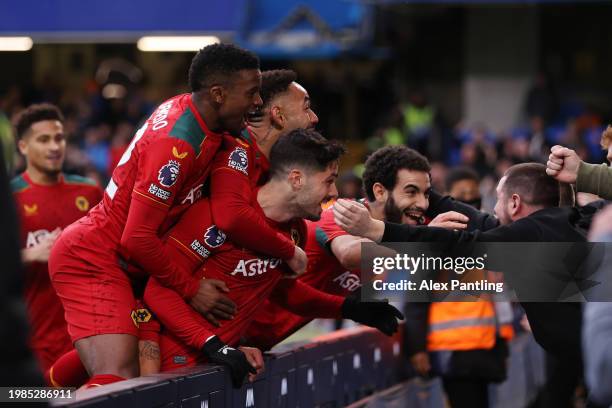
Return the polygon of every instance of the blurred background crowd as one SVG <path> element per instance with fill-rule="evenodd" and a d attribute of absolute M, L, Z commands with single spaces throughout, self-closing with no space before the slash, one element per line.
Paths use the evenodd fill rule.
<path fill-rule="evenodd" d="M 447 178 L 458 167 L 471 169 L 482 200 L 482 208 L 491 211 L 495 198 L 494 188 L 500 175 L 512 164 L 527 161 L 545 162 L 551 145 L 560 144 L 576 149 L 586 162 L 600 163 L 606 158 L 599 141 L 603 130 L 612 117 L 608 56 L 604 41 L 612 35 L 603 10 L 612 11 L 612 5 L 599 2 L 563 2 L 559 4 L 514 4 L 475 6 L 468 3 L 451 5 L 386 2 L 362 3 L 313 1 L 306 7 L 290 1 L 273 17 L 265 10 L 273 3 L 262 0 L 243 20 L 263 24 L 230 35 L 230 39 L 252 48 L 262 57 L 263 69 L 290 68 L 298 72 L 300 81 L 308 90 L 320 119 L 318 128 L 325 136 L 342 140 L 349 145 L 349 156 L 343 162 L 339 190 L 344 197 L 361 196 L 358 185 L 366 155 L 385 144 L 405 144 L 425 154 L 431 160 L 433 184 L 439 191 L 448 191 Z M 45 101 L 57 104 L 64 111 L 69 139 L 66 164 L 68 171 L 94 178 L 103 186 L 139 124 L 166 98 L 187 89 L 184 76 L 192 54 L 188 52 L 143 52 L 127 41 L 97 40 L 57 43 L 52 38 L 37 44 L 26 53 L 2 53 L 4 78 L 0 79 L 0 134 L 4 145 L 12 145 L 11 121 L 19 110 L 31 103 Z M 14 173 L 24 169 L 22 160 L 16 154 L 9 157 Z M 275 35 L 262 43 L 257 34 L 269 29 Z M 221 41 L 229 34 L 219 32 Z"/>

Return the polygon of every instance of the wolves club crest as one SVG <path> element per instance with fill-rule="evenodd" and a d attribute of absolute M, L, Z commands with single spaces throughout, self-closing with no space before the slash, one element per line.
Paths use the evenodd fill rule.
<path fill-rule="evenodd" d="M 204 235 L 204 240 L 205 244 L 211 248 L 216 248 L 220 246 L 224 243 L 226 239 L 226 235 L 221 230 L 217 228 L 218 227 L 214 225 L 209 227 L 206 231 Z"/>
<path fill-rule="evenodd" d="M 294 228 L 292 228 L 291 231 L 291 238 L 294 244 L 296 245 L 300 245 L 300 234 L 298 230 Z"/>
<path fill-rule="evenodd" d="M 179 173 L 180 163 L 174 160 L 170 160 L 167 164 L 161 167 L 158 173 L 158 179 L 161 185 L 165 187 L 170 187 L 174 185 L 178 177 Z"/>
<path fill-rule="evenodd" d="M 82 196 L 77 196 L 75 200 L 75 204 L 76 206 L 80 211 L 85 212 L 88 210 L 90 205 L 86 197 Z"/>
<path fill-rule="evenodd" d="M 228 167 L 229 167 L 242 172 L 248 175 L 248 157 L 247 152 L 244 148 L 240 147 L 236 147 L 229 155 L 228 163 Z"/>
<path fill-rule="evenodd" d="M 139 323 L 145 323 L 149 322 L 152 316 L 148 309 L 144 308 L 139 308 L 141 309 L 136 309 L 132 310 L 131 315 L 131 317 L 136 327 L 139 327 Z"/>

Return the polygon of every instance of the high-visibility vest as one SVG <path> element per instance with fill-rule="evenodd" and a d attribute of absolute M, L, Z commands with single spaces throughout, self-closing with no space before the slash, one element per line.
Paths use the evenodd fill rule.
<path fill-rule="evenodd" d="M 428 351 L 454 350 L 491 349 L 495 344 L 497 326 L 495 308 L 492 302 L 487 300 L 481 300 L 470 302 L 434 302 L 430 305 L 429 316 Z"/>

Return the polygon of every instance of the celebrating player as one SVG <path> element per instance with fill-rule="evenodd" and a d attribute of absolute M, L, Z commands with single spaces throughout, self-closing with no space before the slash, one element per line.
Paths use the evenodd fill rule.
<path fill-rule="evenodd" d="M 235 346 L 262 302 L 269 296 L 296 312 L 313 317 L 346 317 L 374 325 L 387 332 L 393 332 L 398 325 L 394 317 L 402 315 L 388 304 L 372 305 L 361 304 L 340 297 L 323 294 L 296 280 L 288 279 L 277 285 L 286 269 L 279 259 L 264 257 L 234 244 L 210 220 L 210 201 L 202 200 L 189 210 L 169 235 L 167 243 L 173 250 L 173 258 L 191 272 L 197 269 L 196 276 L 224 280 L 227 285 L 228 295 L 237 305 L 237 312 L 232 320 L 224 321 L 219 329 L 205 320 L 174 293 L 151 280 L 145 294 L 145 300 L 168 331 L 161 338 L 162 370 L 202 361 L 206 357 L 210 361 L 229 365 L 235 383 L 239 384 L 251 368 L 240 351 L 226 346 Z M 343 149 L 337 145 L 329 142 L 313 131 L 297 129 L 282 137 L 273 147 L 271 153 L 271 179 L 257 191 L 253 201 L 259 212 L 264 214 L 273 228 L 298 243 L 304 243 L 305 235 L 303 223 L 299 218 L 318 219 L 322 213 L 321 204 L 338 195 L 334 183 L 337 176 L 337 160 Z M 230 152 L 225 165 L 235 170 L 237 157 Z M 372 315 L 377 315 L 375 323 Z"/>
<path fill-rule="evenodd" d="M 89 383 L 99 385 L 137 376 L 137 324 L 133 316 L 135 301 L 131 280 L 141 280 L 146 273 L 156 277 L 160 283 L 172 289 L 202 313 L 209 311 L 202 307 L 210 293 L 209 282 L 196 279 L 176 268 L 168 257 L 158 236 L 174 223 L 180 214 L 201 195 L 201 188 L 209 173 L 209 165 L 221 142 L 223 132 L 240 133 L 246 114 L 261 105 L 259 60 L 255 55 L 232 45 L 216 44 L 204 48 L 197 53 L 192 62 L 189 73 L 190 94 L 179 95 L 161 104 L 137 133 L 119 162 L 108 185 L 102 202 L 85 217 L 65 230 L 54 246 L 49 261 L 51 279 L 64 306 L 69 333 L 91 377 Z"/>
<path fill-rule="evenodd" d="M 11 185 L 20 217 L 22 258 L 26 266 L 25 275 L 25 298 L 31 327 L 30 344 L 43 371 L 47 370 L 55 360 L 72 348 L 64 317 L 64 309 L 50 281 L 47 266 L 50 250 L 61 230 L 87 213 L 89 209 L 100 201 L 103 193 L 93 180 L 74 175 L 62 174 L 62 168 L 65 156 L 66 140 L 63 125 L 63 116 L 57 107 L 49 104 L 39 104 L 30 106 L 19 114 L 16 124 L 19 151 L 24 155 L 26 162 L 26 171 L 12 180 Z"/>
<path fill-rule="evenodd" d="M 378 149 L 366 162 L 363 178 L 367 199 L 365 203 L 371 215 L 377 219 L 412 224 L 420 224 L 425 222 L 425 215 L 429 205 L 430 184 L 429 173 L 430 167 L 427 159 L 414 150 L 403 146 L 392 146 Z M 324 292 L 345 296 L 357 290 L 361 285 L 359 274 L 361 258 L 361 242 L 372 242 L 366 238 L 350 235 L 335 223 L 332 208 L 324 211 L 319 222 L 307 222 L 308 234 L 306 250 L 309 259 L 307 272 L 298 278 L 303 282 Z M 308 323 L 312 319 L 291 312 L 276 304 L 267 301 L 258 312 L 246 335 L 246 343 L 265 350 L 269 349 Z M 449 212 L 440 215 L 430 222 L 429 225 L 450 228 L 465 228 L 466 217 L 461 214 Z"/>
<path fill-rule="evenodd" d="M 263 104 L 257 115 L 257 120 L 249 122 L 248 128 L 244 129 L 239 138 L 225 135 L 220 153 L 215 158 L 211 172 L 211 209 L 214 223 L 235 243 L 248 249 L 282 259 L 285 254 L 295 252 L 294 259 L 299 260 L 299 256 L 303 256 L 303 264 L 305 268 L 307 258 L 305 252 L 291 241 L 278 233 L 253 206 L 252 199 L 255 186 L 260 185 L 267 179 L 269 164 L 268 160 L 271 148 L 281 135 L 298 128 L 312 128 L 318 121 L 317 115 L 311 110 L 309 96 L 305 89 L 296 82 L 297 74 L 289 70 L 263 71 L 261 92 Z M 217 324 L 216 317 L 227 318 L 233 312 L 235 305 L 225 301 L 225 310 L 214 308 L 204 315 L 212 323 Z M 295 271 L 301 266 L 289 263 L 290 267 Z M 230 160 L 234 165 L 228 166 Z"/>
<path fill-rule="evenodd" d="M 263 104 L 259 111 L 260 116 L 256 122 L 250 122 L 248 128 L 242 132 L 242 140 L 231 138 L 224 139 L 224 149 L 243 157 L 234 168 L 228 168 L 224 158 L 220 158 L 220 163 L 213 165 L 211 176 L 211 206 L 215 224 L 226 233 L 233 242 L 257 252 L 261 252 L 279 258 L 290 258 L 294 251 L 303 253 L 305 269 L 306 255 L 289 240 L 283 238 L 274 231 L 253 207 L 251 203 L 253 187 L 266 179 L 269 166 L 268 159 L 272 145 L 277 141 L 280 136 L 298 128 L 312 128 L 318 121 L 317 115 L 311 110 L 309 96 L 305 89 L 296 82 L 297 76 L 294 71 L 286 70 L 263 71 L 261 93 Z M 297 271 L 296 267 L 290 264 L 291 268 Z M 247 172 L 247 163 L 251 164 Z"/>

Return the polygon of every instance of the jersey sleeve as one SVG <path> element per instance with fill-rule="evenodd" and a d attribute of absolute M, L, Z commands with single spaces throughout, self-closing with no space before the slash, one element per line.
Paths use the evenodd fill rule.
<path fill-rule="evenodd" d="M 254 184 L 249 177 L 249 159 L 253 159 L 247 153 L 247 148 L 238 144 L 219 152 L 213 164 L 211 175 L 211 204 L 213 219 L 216 225 L 227 234 L 233 242 L 248 249 L 282 259 L 290 259 L 294 254 L 294 244 L 269 226 L 262 214 L 255 210 L 252 204 L 254 189 Z"/>
<path fill-rule="evenodd" d="M 271 301 L 281 306 L 294 313 L 304 317 L 321 318 L 342 318 L 341 308 L 345 298 L 329 294 L 314 288 L 296 279 L 282 279 L 274 289 L 270 297 Z"/>
<path fill-rule="evenodd" d="M 144 147 L 140 153 L 137 174 L 129 210 L 121 240 L 121 252 L 128 261 L 136 263 L 150 275 L 157 278 L 161 284 L 175 290 L 182 296 L 188 299 L 197 294 L 198 284 L 190 274 L 174 266 L 158 235 L 158 230 L 166 218 L 170 207 L 181 186 L 191 169 L 194 155 L 190 147 L 180 140 L 167 138 L 158 140 Z"/>
<path fill-rule="evenodd" d="M 182 216 L 174 227 L 167 233 L 166 245 L 173 248 L 178 251 L 188 264 L 190 273 L 193 273 L 209 257 L 216 252 L 223 250 L 226 241 L 226 237 L 225 233 L 212 223 L 212 220 L 209 199 L 201 199 L 192 205 Z"/>
<path fill-rule="evenodd" d="M 189 299 L 197 293 L 199 286 L 198 281 L 187 271 L 177 266 L 170 255 L 169 251 L 157 234 L 157 230 L 166 217 L 168 212 L 158 207 L 148 205 L 139 200 L 132 200 L 121 241 L 121 252 L 128 262 L 134 262 L 150 275 L 158 279 L 161 284 L 176 291 L 184 298 Z"/>
<path fill-rule="evenodd" d="M 328 209 L 323 212 L 320 220 L 310 225 L 309 228 L 315 228 L 315 235 L 317 243 L 324 249 L 329 250 L 330 243 L 337 237 L 349 234 L 339 226 L 335 222 L 332 209 Z"/>
<path fill-rule="evenodd" d="M 161 138 L 141 148 L 139 155 L 138 167 L 132 198 L 163 209 L 169 209 L 187 177 L 192 170 L 195 160 L 195 153 L 190 145 L 182 140 L 174 138 Z"/>
<path fill-rule="evenodd" d="M 201 349 L 208 338 L 215 334 L 202 326 L 194 316 L 194 311 L 176 292 L 163 286 L 154 277 L 148 281 L 145 291 L 144 300 L 163 326 L 184 343 L 196 349 Z"/>

